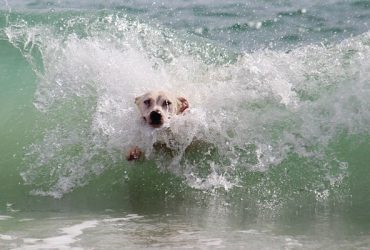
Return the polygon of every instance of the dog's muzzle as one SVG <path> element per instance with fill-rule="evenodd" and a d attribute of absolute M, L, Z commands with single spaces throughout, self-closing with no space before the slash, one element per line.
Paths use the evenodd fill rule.
<path fill-rule="evenodd" d="M 153 127 L 158 127 L 162 125 L 163 124 L 162 113 L 161 115 L 160 111 L 152 111 L 150 114 L 150 125 L 155 126 Z"/>

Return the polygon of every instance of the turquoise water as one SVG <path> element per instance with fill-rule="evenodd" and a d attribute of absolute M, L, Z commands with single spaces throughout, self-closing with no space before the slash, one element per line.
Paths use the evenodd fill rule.
<path fill-rule="evenodd" d="M 369 168 L 370 130 L 370 1 L 332 1 L 322 3 L 318 1 L 252 1 L 248 2 L 196 1 L 131 1 L 125 2 L 81 1 L 77 4 L 65 1 L 4 1 L 0 8 L 0 249 L 130 249 L 134 248 L 261 249 L 370 249 L 370 172 Z M 191 106 L 187 114 L 171 120 L 166 129 L 144 130 L 137 125 L 139 117 L 133 100 L 147 90 L 163 88 L 187 97 Z M 124 155 L 132 145 L 140 142 L 147 155 L 147 160 L 131 163 L 126 162 Z M 170 150 L 154 149 L 153 142 L 164 142 Z"/>

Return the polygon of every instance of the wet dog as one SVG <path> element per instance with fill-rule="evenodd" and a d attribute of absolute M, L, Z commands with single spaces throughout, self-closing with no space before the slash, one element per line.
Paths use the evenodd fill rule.
<path fill-rule="evenodd" d="M 135 98 L 135 103 L 139 110 L 141 116 L 145 125 L 150 127 L 154 129 L 161 127 L 169 121 L 173 116 L 182 114 L 189 106 L 187 99 L 183 97 L 177 97 L 170 92 L 162 91 L 150 91 L 141 96 Z M 136 160 L 142 157 L 143 154 L 141 149 L 137 146 L 134 146 L 128 153 L 126 157 L 128 161 Z"/>

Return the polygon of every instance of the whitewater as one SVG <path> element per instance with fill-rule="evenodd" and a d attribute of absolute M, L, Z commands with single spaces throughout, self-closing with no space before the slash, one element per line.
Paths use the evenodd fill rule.
<path fill-rule="evenodd" d="M 5 1 L 0 10 L 0 160 L 0 248 L 5 249 L 123 249 L 143 248 L 250 249 L 365 249 L 369 247 L 370 222 L 368 218 L 369 195 L 370 101 L 370 3 L 366 1 L 290 1 L 272 2 L 170 1 L 140 1 L 121 2 Z M 139 114 L 134 99 L 151 89 L 165 89 L 187 98 L 190 104 L 189 113 L 171 120 L 165 129 L 138 131 Z M 139 131 L 148 159 L 132 163 L 126 161 L 125 154 L 135 141 Z M 171 152 L 155 150 L 153 143 L 164 142 Z"/>

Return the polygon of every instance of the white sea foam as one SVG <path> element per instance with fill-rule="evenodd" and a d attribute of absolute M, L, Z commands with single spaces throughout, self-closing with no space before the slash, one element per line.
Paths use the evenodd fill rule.
<path fill-rule="evenodd" d="M 0 221 L 3 220 L 8 220 L 14 218 L 12 216 L 2 215 L 0 215 Z"/>
<path fill-rule="evenodd" d="M 96 227 L 99 221 L 93 220 L 85 221 L 79 224 L 74 225 L 69 227 L 65 227 L 60 229 L 61 235 L 57 236 L 54 236 L 46 238 L 23 238 L 23 245 L 13 249 L 18 250 L 47 249 L 55 249 L 64 250 L 62 249 L 74 250 L 85 249 L 81 247 L 76 247 L 72 245 L 78 241 L 78 237 L 82 235 L 84 230 L 91 228 Z"/>
<path fill-rule="evenodd" d="M 137 219 L 141 219 L 145 216 L 141 216 L 136 214 L 128 214 L 128 215 L 124 217 L 112 218 L 108 219 L 104 219 L 103 222 L 110 222 L 108 223 L 117 222 L 123 222 Z"/>
<path fill-rule="evenodd" d="M 7 241 L 14 240 L 15 237 L 14 237 L 10 235 L 0 234 L 0 240 L 6 240 Z"/>
<path fill-rule="evenodd" d="M 11 26 L 6 30 L 9 40 L 23 52 L 33 63 L 30 50 L 36 47 L 40 50 L 44 67 L 44 72 L 35 67 L 40 79 L 36 94 L 35 106 L 50 117 L 54 128 L 45 130 L 43 140 L 30 146 L 28 153 L 28 165 L 22 176 L 28 184 L 38 183 L 42 188 L 33 193 L 58 197 L 89 181 L 89 177 L 101 174 L 107 167 L 106 162 L 122 161 L 122 153 L 139 142 L 149 158 L 153 156 L 159 166 L 170 169 L 175 173 L 184 176 L 192 186 L 206 188 L 222 187 L 227 189 L 236 184 L 234 177 L 228 178 L 236 168 L 255 171 L 263 171 L 279 163 L 291 152 L 304 156 L 321 156 L 323 150 L 339 132 L 361 133 L 368 130 L 370 103 L 369 95 L 370 49 L 368 43 L 369 33 L 349 39 L 331 47 L 315 46 L 302 47 L 286 53 L 279 51 L 262 51 L 241 55 L 232 63 L 205 63 L 218 50 L 200 43 L 182 41 L 169 31 L 109 14 L 101 20 L 72 19 L 68 21 L 67 32 L 62 34 L 44 26 L 30 28 L 28 24 L 21 23 Z M 152 130 L 139 130 L 142 136 L 138 139 L 138 116 L 134 101 L 135 97 L 150 89 L 165 89 L 187 97 L 191 106 L 188 114 L 173 120 L 164 129 Z M 186 158 L 186 150 L 193 139 L 206 142 L 216 150 L 220 160 L 216 161 L 206 160 L 207 151 L 197 160 Z M 177 153 L 170 161 L 156 158 L 152 145 L 160 140 Z M 83 37 L 74 32 L 73 27 L 82 24 L 90 25 Z M 212 170 L 205 176 L 198 175 L 197 170 L 202 163 Z M 43 180 L 42 169 L 49 172 L 49 179 Z M 103 24 L 106 30 L 99 28 Z M 171 133 L 164 132 L 169 128 Z"/>

